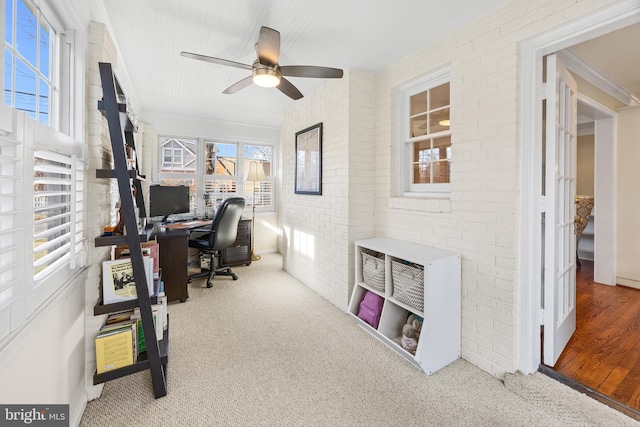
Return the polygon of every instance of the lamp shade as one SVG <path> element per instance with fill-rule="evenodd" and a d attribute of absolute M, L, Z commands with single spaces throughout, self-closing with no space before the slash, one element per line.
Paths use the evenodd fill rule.
<path fill-rule="evenodd" d="M 263 164 L 261 161 L 253 160 L 248 162 L 248 167 L 246 168 L 247 172 L 245 176 L 245 181 L 267 181 L 268 179 L 265 174 Z"/>

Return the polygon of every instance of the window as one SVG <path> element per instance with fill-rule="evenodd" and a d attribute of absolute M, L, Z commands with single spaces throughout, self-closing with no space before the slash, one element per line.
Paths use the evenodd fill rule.
<path fill-rule="evenodd" d="M 168 137 L 160 137 L 160 153 L 161 163 L 158 179 L 162 185 L 189 185 L 191 195 L 191 213 L 197 215 L 209 214 L 222 200 L 231 197 L 244 197 L 247 205 L 262 209 L 274 209 L 272 174 L 274 148 L 270 145 L 263 145 L 216 141 L 209 139 L 195 139 Z M 264 177 L 257 181 L 246 181 L 247 175 L 252 162 L 259 164 L 264 172 Z"/>
<path fill-rule="evenodd" d="M 407 87 L 401 88 L 400 102 L 401 144 L 398 167 L 401 177 L 400 181 L 402 185 L 400 193 L 415 193 L 448 192 L 450 188 L 451 139 L 450 120 L 450 92 L 449 73 L 448 69 L 439 72 Z"/>
<path fill-rule="evenodd" d="M 84 184 L 86 176 L 82 144 L 57 131 L 38 123 L 15 110 L 2 107 L 0 115 L 13 115 L 17 129 L 27 129 L 26 132 L 11 132 L 0 138 L 0 235 L 0 340 L 16 330 L 49 298 L 66 283 L 70 280 L 83 264 L 86 248 L 84 225 Z"/>
<path fill-rule="evenodd" d="M 84 183 L 86 177 L 83 144 L 55 129 L 64 127 L 64 133 L 73 134 L 73 124 L 83 113 L 82 105 L 76 109 L 73 97 L 60 101 L 59 84 L 63 80 L 69 94 L 82 87 L 83 82 L 72 80 L 74 61 L 74 37 L 65 38 L 62 50 L 61 22 L 49 2 L 34 0 L 5 0 L 3 4 L 5 37 L 3 90 L 4 102 L 0 107 L 0 122 L 11 125 L 0 130 L 0 231 L 0 348 L 7 342 L 5 338 L 15 333 L 33 317 L 47 300 L 73 279 L 82 269 L 86 252 L 84 225 Z M 61 102 L 65 102 L 65 124 L 61 123 Z M 65 4 L 56 4 L 70 10 Z"/>
<path fill-rule="evenodd" d="M 258 208 L 272 207 L 272 181 L 270 180 L 271 174 L 273 155 L 273 147 L 261 145 L 244 145 L 245 171 L 245 187 L 244 192 L 247 206 L 254 206 Z"/>
<path fill-rule="evenodd" d="M 54 94 L 56 90 L 53 77 L 54 45 L 56 38 L 56 33 L 49 21 L 37 7 L 29 0 L 5 0 L 5 39 L 4 62 L 4 101 L 5 105 L 27 112 L 32 118 L 52 127 L 52 112 Z"/>

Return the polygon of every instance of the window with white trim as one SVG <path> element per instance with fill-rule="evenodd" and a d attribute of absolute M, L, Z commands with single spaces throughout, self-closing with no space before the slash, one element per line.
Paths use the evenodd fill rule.
<path fill-rule="evenodd" d="M 208 139 L 200 139 L 169 137 L 159 137 L 160 163 L 158 181 L 163 185 L 186 185 L 190 187 L 191 201 L 191 215 L 199 216 L 212 211 L 223 200 L 230 197 L 244 197 L 248 207 L 255 205 L 256 209 L 269 210 L 274 209 L 273 184 L 273 170 L 274 146 L 266 144 L 251 144 L 239 142 L 225 142 Z M 259 169 L 261 173 L 255 181 L 246 180 L 256 175 L 248 176 L 251 165 Z"/>
<path fill-rule="evenodd" d="M 84 226 L 84 184 L 86 176 L 83 145 L 63 134 L 35 121 L 21 112 L 3 107 L 0 115 L 15 115 L 16 129 L 0 138 L 0 198 L 2 202 L 0 212 L 0 341 L 20 326 L 49 298 L 74 276 L 84 262 L 86 247 Z"/>
<path fill-rule="evenodd" d="M 70 93 L 84 83 L 72 80 L 74 64 L 74 41 L 71 29 L 63 39 L 63 26 L 51 3 L 38 0 L 5 0 L 3 4 L 5 37 L 3 90 L 4 101 L 0 106 L 0 346 L 1 349 L 38 311 L 82 270 L 86 255 L 86 245 L 84 217 L 84 184 L 86 179 L 84 145 L 66 134 L 73 134 L 73 124 L 78 115 L 83 113 L 83 107 L 75 108 L 75 100 L 70 96 L 62 102 L 59 95 L 59 85 L 62 80 Z M 60 123 L 63 114 L 65 123 Z"/>
<path fill-rule="evenodd" d="M 452 136 L 450 120 L 450 71 L 446 69 L 406 86 L 401 88 L 399 97 L 400 131 L 400 148 L 398 168 L 401 186 L 400 193 L 442 193 L 450 191 L 450 173 Z"/>
<path fill-rule="evenodd" d="M 4 61 L 4 101 L 5 105 L 27 112 L 31 117 L 48 126 L 53 126 L 55 122 L 53 116 L 56 112 L 55 96 L 57 92 L 54 63 L 56 56 L 57 33 L 50 21 L 53 16 L 47 17 L 31 0 L 5 0 L 5 38 Z"/>

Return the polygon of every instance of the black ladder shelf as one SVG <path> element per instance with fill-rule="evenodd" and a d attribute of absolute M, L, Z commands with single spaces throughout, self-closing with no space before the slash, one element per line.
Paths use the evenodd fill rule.
<path fill-rule="evenodd" d="M 144 203 L 137 164 L 137 155 L 134 162 L 133 171 L 129 170 L 127 158 L 126 147 L 134 148 L 133 134 L 135 127 L 128 116 L 125 104 L 119 102 L 118 95 L 124 95 L 114 75 L 111 64 L 100 62 L 99 69 L 103 92 L 103 99 L 98 102 L 98 107 L 107 118 L 115 169 L 111 171 L 97 170 L 96 175 L 100 178 L 117 178 L 121 207 L 125 230 L 129 231 L 123 236 L 99 237 L 95 239 L 96 246 L 104 246 L 122 243 L 128 245 L 132 262 L 137 295 L 137 300 L 107 305 L 98 304 L 94 309 L 94 314 L 101 314 L 139 307 L 146 345 L 146 357 L 132 365 L 94 376 L 94 384 L 100 383 L 147 369 L 150 369 L 155 398 L 163 397 L 167 395 L 166 368 L 168 357 L 168 327 L 161 341 L 157 341 L 151 306 L 157 298 L 149 296 L 141 246 L 140 242 L 150 239 L 151 229 L 145 229 L 142 233 L 130 232 L 138 229 L 134 200 L 131 189 L 133 185 L 136 189 L 136 201 L 140 211 L 140 217 L 144 217 Z"/>

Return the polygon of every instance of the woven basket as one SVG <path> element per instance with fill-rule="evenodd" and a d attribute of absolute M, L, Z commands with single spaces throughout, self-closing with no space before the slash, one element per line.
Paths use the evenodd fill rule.
<path fill-rule="evenodd" d="M 385 259 L 368 253 L 364 252 L 361 252 L 362 258 L 362 270 L 364 282 L 366 285 L 378 291 L 383 292 L 385 291 Z"/>
<path fill-rule="evenodd" d="M 424 271 L 421 266 L 410 264 L 406 264 L 392 260 L 391 262 L 392 266 L 393 292 L 393 297 L 397 300 L 404 303 L 417 310 L 422 312 L 424 309 Z"/>

